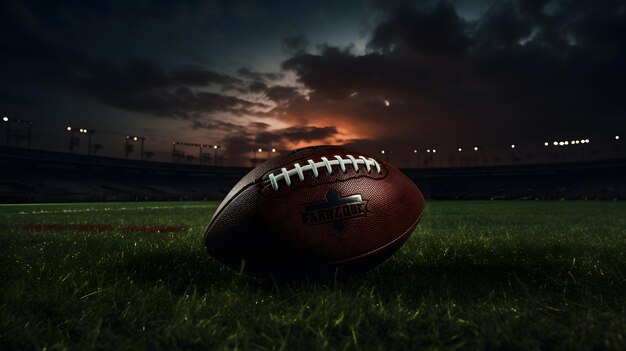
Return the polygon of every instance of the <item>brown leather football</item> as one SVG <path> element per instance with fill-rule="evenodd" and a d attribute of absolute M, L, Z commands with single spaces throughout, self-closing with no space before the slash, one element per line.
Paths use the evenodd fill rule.
<path fill-rule="evenodd" d="M 236 184 L 217 209 L 206 231 L 204 239 L 207 252 L 217 260 L 236 270 L 254 275 L 279 279 L 310 279 L 343 278 L 369 269 L 392 255 L 408 238 L 418 223 L 425 205 L 424 199 L 418 187 L 399 170 L 381 160 L 358 151 L 339 146 L 317 146 L 297 150 L 271 159 L 255 168 Z"/>

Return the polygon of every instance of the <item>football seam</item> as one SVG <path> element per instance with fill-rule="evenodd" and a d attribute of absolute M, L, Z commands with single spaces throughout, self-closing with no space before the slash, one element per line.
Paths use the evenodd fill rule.
<path fill-rule="evenodd" d="M 375 180 L 382 180 L 388 177 L 389 172 L 386 172 L 384 175 L 378 178 L 375 178 L 370 175 L 366 174 L 355 175 L 345 179 L 336 179 L 318 183 L 314 184 L 301 184 L 297 186 L 300 188 L 312 188 L 323 185 L 341 182 L 345 182 L 360 178 L 367 178 Z M 268 198 L 274 198 L 278 199 L 286 196 L 290 194 L 290 190 L 284 193 L 279 195 L 274 193 L 269 193 L 272 195 L 264 194 L 263 190 L 268 186 L 266 181 L 258 184 L 262 186 L 260 187 L 259 192 L 263 197 Z M 291 189 L 296 189 L 295 187 Z"/>
<path fill-rule="evenodd" d="M 257 184 L 256 180 L 245 186 L 236 193 L 222 206 L 221 205 L 223 204 L 217 205 L 222 207 L 220 209 L 218 212 L 215 212 L 205 231 L 205 235 L 204 236 L 205 238 L 216 219 L 232 201 L 236 198 L 243 192 L 256 184 Z"/>

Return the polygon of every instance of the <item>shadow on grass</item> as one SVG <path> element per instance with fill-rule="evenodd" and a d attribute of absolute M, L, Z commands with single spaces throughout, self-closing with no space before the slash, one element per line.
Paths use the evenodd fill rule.
<path fill-rule="evenodd" d="M 368 273 L 353 277 L 344 282 L 292 283 L 266 281 L 242 275 L 225 267 L 209 257 L 201 250 L 190 252 L 175 252 L 143 253 L 131 256 L 114 268 L 120 273 L 130 275 L 136 280 L 148 283 L 162 282 L 174 293 L 183 293 L 191 288 L 199 291 L 239 289 L 270 292 L 278 290 L 303 291 L 322 288 L 350 291 L 366 288 L 373 288 L 384 297 L 392 298 L 401 294 L 406 299 L 418 301 L 427 295 L 436 295 L 461 301 L 481 300 L 490 295 L 506 295 L 513 298 L 533 296 L 539 293 L 564 295 L 575 301 L 591 294 L 602 295 L 605 302 L 618 301 L 626 294 L 625 280 L 619 273 L 625 271 L 624 263 L 614 262 L 614 271 L 590 272 L 576 267 L 570 258 L 547 260 L 544 251 L 536 249 L 526 252 L 517 252 L 515 256 L 505 252 L 499 253 L 497 257 L 489 254 L 467 256 L 459 255 L 451 258 L 422 262 L 408 262 L 401 257 L 389 260 Z"/>
<path fill-rule="evenodd" d="M 131 276 L 139 282 L 152 283 L 164 283 L 172 292 L 181 294 L 190 289 L 206 290 L 212 287 L 222 287 L 226 288 L 233 285 L 234 280 L 238 278 L 234 273 L 213 260 L 202 250 L 190 252 L 179 251 L 163 252 L 144 252 L 128 256 L 115 267 L 110 267 L 119 274 Z"/>

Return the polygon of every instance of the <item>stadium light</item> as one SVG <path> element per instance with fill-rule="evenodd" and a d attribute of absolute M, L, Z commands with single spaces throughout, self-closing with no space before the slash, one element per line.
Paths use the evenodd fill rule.
<path fill-rule="evenodd" d="M 415 163 L 416 161 L 416 167 L 420 168 L 419 167 L 419 157 L 418 150 L 416 149 L 414 149 L 413 152 L 414 153 L 416 158 Z"/>
<path fill-rule="evenodd" d="M 478 152 L 479 148 L 480 147 L 476 146 L 472 149 L 475 151 L 476 151 L 474 156 L 475 166 L 478 166 L 478 155 L 477 150 Z"/>
<path fill-rule="evenodd" d="M 273 152 L 271 153 L 273 153 L 277 152 L 276 151 L 275 147 L 274 149 L 273 147 L 271 151 Z"/>
<path fill-rule="evenodd" d="M 437 151 L 434 149 L 427 149 L 427 153 L 430 153 L 430 165 L 431 169 L 433 167 L 434 159 L 434 153 Z"/>
<path fill-rule="evenodd" d="M 217 166 L 218 153 L 218 149 L 222 147 L 218 145 L 213 145 L 214 153 L 214 166 Z"/>
<path fill-rule="evenodd" d="M 78 138 L 74 138 L 74 134 L 75 130 L 70 126 L 66 126 L 68 127 L 64 129 L 70 132 L 70 154 L 74 153 L 74 145 L 77 144 L 79 139 Z"/>
<path fill-rule="evenodd" d="M 458 151 L 461 152 L 462 152 L 462 148 L 458 148 Z"/>
<path fill-rule="evenodd" d="M 618 136 L 617 134 L 614 138 L 615 140 L 619 140 L 620 138 L 619 134 Z"/>
<path fill-rule="evenodd" d="M 558 143 L 559 146 L 563 146 L 564 145 L 564 141 L 563 143 L 562 141 Z"/>
<path fill-rule="evenodd" d="M 127 135 L 125 139 L 125 158 L 127 159 L 129 154 L 132 150 L 133 147 L 129 143 L 130 140 L 135 141 L 140 141 L 140 145 L 141 149 L 140 158 L 143 162 L 144 158 L 144 142 L 146 138 L 145 137 L 137 136 L 133 136 Z M 173 150 L 172 152 L 174 156 L 176 145 L 181 143 L 175 142 L 173 142 Z"/>
<path fill-rule="evenodd" d="M 2 120 L 6 125 L 6 146 L 9 147 L 10 143 L 11 136 L 13 136 L 15 141 L 15 146 L 18 147 L 20 142 L 25 137 L 27 141 L 27 148 L 31 148 L 32 130 L 32 126 L 33 122 L 31 121 L 21 119 L 11 118 L 7 116 L 3 116 Z M 12 129 L 12 124 L 16 123 L 23 125 L 25 124 L 27 130 L 25 131 L 18 129 Z"/>
<path fill-rule="evenodd" d="M 259 147 L 258 152 L 262 152 L 262 149 L 260 148 Z"/>
<path fill-rule="evenodd" d="M 566 141 L 565 140 L 564 145 L 569 145 L 569 143 L 570 142 Z"/>
<path fill-rule="evenodd" d="M 556 141 L 554 141 L 553 144 L 555 146 L 559 145 L 560 144 Z"/>
<path fill-rule="evenodd" d="M 3 122 L 7 123 L 6 130 L 6 147 L 9 147 L 10 145 L 10 139 L 11 131 L 9 119 L 7 116 L 4 116 L 3 118 Z"/>
<path fill-rule="evenodd" d="M 385 150 L 383 150 L 382 149 L 381 154 L 385 154 Z"/>
<path fill-rule="evenodd" d="M 514 165 L 516 162 L 516 157 L 515 150 L 516 146 L 515 144 L 511 144 L 510 146 L 511 152 L 511 163 Z"/>
<path fill-rule="evenodd" d="M 176 142 L 172 142 L 173 147 L 172 150 L 172 162 L 176 164 L 177 157 L 184 156 L 184 152 L 178 152 L 176 149 L 176 145 L 179 145 L 189 147 L 198 147 L 198 157 L 197 157 L 199 164 L 203 164 L 204 157 L 203 150 L 205 148 L 209 148 L 213 147 L 215 149 L 219 148 L 219 145 L 215 146 L 199 143 L 175 141 Z M 193 156 L 187 156 L 187 160 L 190 161 L 193 159 Z M 138 139 L 142 140 L 142 137 L 137 137 Z"/>
<path fill-rule="evenodd" d="M 547 142 L 544 143 L 545 146 L 549 146 L 549 143 Z"/>
<path fill-rule="evenodd" d="M 77 133 L 83 134 L 87 134 L 88 138 L 87 149 L 87 154 L 90 155 L 92 154 L 92 134 L 96 133 L 95 132 L 94 130 L 89 130 L 85 128 L 79 128 Z M 76 132 L 76 129 L 71 127 L 72 126 L 67 126 L 66 129 L 70 134 L 70 152 L 73 152 L 74 145 L 78 143 L 78 139 L 74 137 L 74 132 Z"/>

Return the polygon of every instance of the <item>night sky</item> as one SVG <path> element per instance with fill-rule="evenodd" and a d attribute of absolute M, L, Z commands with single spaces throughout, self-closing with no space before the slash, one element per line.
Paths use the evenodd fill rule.
<path fill-rule="evenodd" d="M 67 126 L 93 129 L 102 155 L 123 157 L 124 135 L 146 136 L 146 149 L 155 153 L 156 160 L 168 160 L 172 140 L 221 145 L 226 164 L 249 164 L 252 149 L 287 149 L 316 144 L 347 144 L 373 152 L 392 149 L 395 162 L 402 163 L 414 149 L 438 148 L 442 154 L 478 146 L 487 156 L 506 153 L 512 144 L 529 157 L 539 153 L 545 141 L 588 138 L 599 148 L 626 130 L 626 1 L 567 1 L 221 1 L 6 1 L 0 5 L 0 115 L 33 121 L 33 148 L 68 150 Z M 82 140 L 77 152 L 86 147 Z"/>

